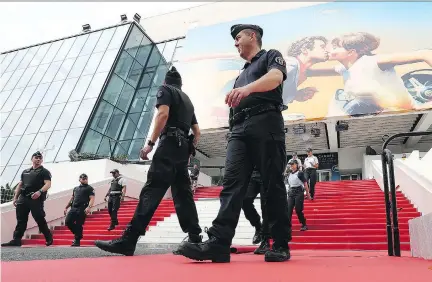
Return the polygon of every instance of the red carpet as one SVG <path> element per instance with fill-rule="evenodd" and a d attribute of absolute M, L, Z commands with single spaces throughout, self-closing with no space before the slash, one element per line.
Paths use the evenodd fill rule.
<path fill-rule="evenodd" d="M 312 201 L 305 201 L 305 214 L 310 231 L 299 232 L 300 226 L 296 214 L 293 215 L 293 237 L 292 246 L 293 250 L 304 249 L 362 250 L 387 250 L 385 220 L 384 195 L 374 180 L 364 180 L 362 181 L 343 181 L 319 182 L 316 186 L 316 199 Z M 110 221 L 107 209 L 89 215 L 84 227 L 84 237 L 81 242 L 82 246 L 92 246 L 96 239 L 109 240 L 119 236 L 133 215 L 137 201 L 129 201 L 123 203 L 119 211 L 119 220 L 120 224 L 116 230 L 106 231 Z M 402 194 L 398 192 L 397 197 L 398 208 L 403 208 L 399 213 L 399 222 L 402 250 L 410 250 L 409 241 L 408 220 L 421 215 Z M 151 221 L 150 225 L 156 225 L 158 221 L 162 221 L 175 212 L 172 200 L 164 200 L 159 207 Z M 65 226 L 56 226 L 54 232 L 54 245 L 70 245 L 74 237 Z M 194 197 L 195 199 L 210 198 L 218 198 L 222 187 L 207 187 L 198 189 Z M 22 242 L 27 245 L 43 245 L 45 242 L 42 233 Z M 241 251 L 252 251 L 255 247 L 242 246 Z"/>
<path fill-rule="evenodd" d="M 385 281 L 398 282 L 414 281 L 419 282 L 432 282 L 432 262 L 423 260 L 405 257 L 400 258 L 387 256 L 382 252 L 324 251 L 294 251 L 291 261 L 280 263 L 265 263 L 262 256 L 249 254 L 232 255 L 230 264 L 215 264 L 203 262 L 195 262 L 179 256 L 167 255 L 151 255 L 131 257 L 114 257 L 36 261 L 2 262 L 2 281 L 25 282 L 46 282 L 115 281 L 184 282 L 203 281 L 214 282 L 269 281 L 273 282 L 284 281 L 300 282 L 305 281 L 336 282 L 381 282 Z"/>

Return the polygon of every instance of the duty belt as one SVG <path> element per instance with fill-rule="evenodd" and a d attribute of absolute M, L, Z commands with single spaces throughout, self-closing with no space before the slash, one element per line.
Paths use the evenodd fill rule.
<path fill-rule="evenodd" d="M 250 108 L 246 108 L 237 113 L 233 115 L 229 122 L 231 127 L 248 119 L 253 116 L 261 114 L 266 112 L 273 111 L 282 111 L 283 109 L 282 104 L 281 106 L 277 106 L 273 104 L 263 104 L 265 105 L 260 105 Z"/>
<path fill-rule="evenodd" d="M 181 140 L 182 138 L 186 140 L 187 142 L 187 135 L 185 131 L 179 128 L 175 127 L 169 127 L 163 131 L 160 137 L 160 140 L 162 140 L 167 137 L 176 137 L 178 142 L 178 147 L 181 147 Z"/>
<path fill-rule="evenodd" d="M 122 191 L 113 191 L 112 192 L 111 191 L 109 195 L 111 196 L 115 196 L 123 194 L 122 193 Z"/>

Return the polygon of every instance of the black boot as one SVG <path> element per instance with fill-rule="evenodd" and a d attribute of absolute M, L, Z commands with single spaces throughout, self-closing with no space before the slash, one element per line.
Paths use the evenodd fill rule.
<path fill-rule="evenodd" d="M 256 229 L 253 239 L 252 243 L 255 245 L 259 243 L 263 240 L 261 233 L 261 227 L 255 227 Z"/>
<path fill-rule="evenodd" d="M 261 243 L 259 247 L 254 251 L 254 254 L 262 255 L 266 254 L 266 252 L 270 250 L 270 243 L 268 238 L 265 238 Z"/>
<path fill-rule="evenodd" d="M 290 250 L 288 245 L 286 243 L 286 247 L 281 247 L 274 243 L 271 250 L 267 251 L 265 254 L 265 261 L 268 262 L 282 262 L 286 261 L 290 259 Z"/>
<path fill-rule="evenodd" d="M 210 260 L 215 263 L 226 263 L 230 262 L 230 245 L 223 242 L 217 238 L 209 234 L 209 238 L 206 242 L 196 244 L 187 242 L 183 242 L 178 249 L 178 254 L 182 255 L 190 259 L 201 261 Z"/>
<path fill-rule="evenodd" d="M 71 245 L 71 247 L 80 247 L 80 239 L 74 239 L 74 240 Z"/>
<path fill-rule="evenodd" d="M 108 226 L 107 230 L 110 231 L 114 229 L 116 228 L 114 227 L 116 227 L 114 223 L 111 223 L 109 227 Z"/>
<path fill-rule="evenodd" d="M 1 244 L 1 247 L 20 247 L 22 244 L 21 239 L 14 239 L 6 243 Z"/>
<path fill-rule="evenodd" d="M 126 229 L 121 237 L 110 241 L 106 241 L 96 240 L 95 245 L 102 250 L 106 251 L 111 253 L 122 254 L 126 256 L 133 256 L 139 236 L 138 233 L 132 231 L 130 227 L 126 228 Z"/>
<path fill-rule="evenodd" d="M 180 246 L 185 242 L 194 243 L 192 244 L 197 244 L 202 242 L 202 236 L 200 235 L 193 234 L 189 234 L 188 236 L 184 238 L 182 242 L 180 243 L 179 247 L 175 250 L 173 252 L 174 255 L 180 255 L 179 250 Z"/>
<path fill-rule="evenodd" d="M 46 236 L 46 246 L 49 246 L 53 244 L 53 237 L 51 233 L 49 234 L 51 235 Z"/>
<path fill-rule="evenodd" d="M 300 230 L 301 231 L 307 231 L 308 229 L 307 225 L 303 225 Z"/>

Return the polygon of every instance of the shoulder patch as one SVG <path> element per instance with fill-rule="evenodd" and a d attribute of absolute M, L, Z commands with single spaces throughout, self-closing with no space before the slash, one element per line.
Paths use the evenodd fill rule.
<path fill-rule="evenodd" d="M 282 66 L 285 66 L 286 64 L 285 59 L 284 61 L 283 57 L 279 56 L 275 58 L 275 62 Z"/>
<path fill-rule="evenodd" d="M 157 98 L 159 98 L 163 97 L 164 94 L 163 91 L 158 91 L 157 96 Z"/>

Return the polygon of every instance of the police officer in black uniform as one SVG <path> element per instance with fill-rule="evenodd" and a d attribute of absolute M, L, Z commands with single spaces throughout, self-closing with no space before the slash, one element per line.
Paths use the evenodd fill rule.
<path fill-rule="evenodd" d="M 270 238 L 269 230 L 266 207 L 266 192 L 263 185 L 260 174 L 256 167 L 255 167 L 251 177 L 245 197 L 243 201 L 242 209 L 246 218 L 256 230 L 253 239 L 252 243 L 255 244 L 261 243 L 259 247 L 253 252 L 256 254 L 265 254 L 270 248 L 269 240 Z M 260 198 L 262 214 L 263 219 L 261 224 L 261 219 L 254 205 L 254 202 L 258 194 L 260 194 Z"/>
<path fill-rule="evenodd" d="M 83 236 L 83 226 L 85 222 L 86 216 L 91 213 L 91 209 L 94 203 L 95 195 L 94 188 L 88 184 L 88 176 L 85 174 L 81 174 L 79 178 L 80 185 L 74 188 L 73 193 L 71 199 L 68 204 L 65 208 L 64 212 L 65 216 L 67 214 L 65 221 L 66 225 L 74 235 L 75 238 L 71 246 L 74 247 L 80 247 L 80 241 Z M 68 214 L 67 211 L 70 206 L 71 208 Z"/>
<path fill-rule="evenodd" d="M 126 188 L 125 179 L 120 175 L 119 170 L 115 169 L 109 172 L 113 175 L 113 179 L 110 183 L 110 187 L 105 197 L 105 202 L 108 196 L 108 210 L 111 220 L 110 226 L 106 229 L 109 231 L 113 230 L 119 224 L 117 215 L 121 204 L 121 202 L 124 198 L 126 192 Z"/>
<path fill-rule="evenodd" d="M 258 25 L 232 25 L 231 33 L 240 56 L 247 61 L 242 72 L 236 80 L 234 88 L 226 97 L 225 102 L 231 107 L 230 122 L 231 131 L 228 144 L 223 185 L 223 189 L 220 195 L 221 199 L 221 207 L 212 227 L 208 230 L 209 240 L 201 244 L 184 243 L 179 250 L 183 256 L 197 260 L 210 260 L 214 262 L 230 262 L 230 246 L 232 242 L 253 167 L 257 166 L 267 193 L 267 209 L 269 224 L 274 242 L 272 249 L 265 254 L 265 261 L 287 261 L 290 257 L 288 243 L 291 239 L 291 224 L 287 209 L 287 195 L 283 177 L 286 159 L 284 121 L 281 113 L 283 100 L 282 99 L 283 82 L 286 78 L 286 64 L 281 53 L 276 50 L 261 50 L 263 30 Z"/>
<path fill-rule="evenodd" d="M 21 246 L 21 240 L 27 227 L 29 213 L 31 213 L 41 232 L 45 237 L 46 241 L 46 246 L 50 246 L 53 242 L 53 238 L 45 219 L 44 203 L 48 189 L 51 187 L 51 174 L 47 169 L 42 166 L 43 157 L 41 153 L 38 151 L 32 155 L 32 167 L 23 171 L 21 175 L 21 180 L 16 188 L 13 203 L 16 207 L 16 212 L 17 224 L 13 236 L 13 240 L 7 243 L 2 244 L 2 246 Z"/>
<path fill-rule="evenodd" d="M 139 236 L 145 234 L 146 228 L 167 190 L 171 186 L 172 195 L 179 222 L 183 232 L 188 233 L 188 242 L 200 243 L 202 238 L 199 234 L 202 230 L 199 225 L 197 210 L 194 202 L 188 170 L 188 164 L 190 156 L 199 139 L 200 131 L 194 112 L 194 107 L 189 98 L 181 89 L 182 83 L 181 76 L 173 66 L 167 73 L 165 79 L 165 84 L 160 87 L 157 96 L 156 106 L 158 110 L 152 135 L 146 146 L 141 151 L 140 157 L 144 160 L 148 159 L 147 155 L 151 152 L 156 141 L 160 135 L 158 146 L 154 154 L 147 176 L 147 181 L 140 194 L 139 203 L 132 219 L 121 237 L 111 241 L 95 241 L 96 246 L 108 252 L 133 256 Z M 191 127 L 195 138 L 188 138 Z"/>

